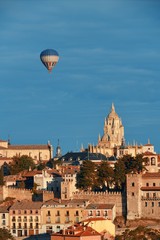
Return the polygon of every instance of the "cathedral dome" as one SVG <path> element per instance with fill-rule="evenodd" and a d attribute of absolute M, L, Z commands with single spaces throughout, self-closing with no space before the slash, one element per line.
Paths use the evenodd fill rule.
<path fill-rule="evenodd" d="M 112 105 L 110 113 L 109 113 L 107 118 L 118 118 L 119 120 L 119 117 L 117 113 L 115 112 L 115 108 L 113 102 Z"/>

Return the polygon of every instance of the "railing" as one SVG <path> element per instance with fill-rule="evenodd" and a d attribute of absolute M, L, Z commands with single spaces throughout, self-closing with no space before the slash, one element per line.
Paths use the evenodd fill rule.
<path fill-rule="evenodd" d="M 142 195 L 141 200 L 157 201 L 160 201 L 160 197 L 147 197 L 143 196 Z"/>

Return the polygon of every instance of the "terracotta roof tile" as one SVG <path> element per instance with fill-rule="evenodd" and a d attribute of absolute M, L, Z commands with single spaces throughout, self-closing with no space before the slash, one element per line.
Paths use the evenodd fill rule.
<path fill-rule="evenodd" d="M 26 200 L 22 200 L 24 201 L 18 201 L 13 204 L 10 209 L 13 210 L 18 210 L 18 209 L 22 210 L 25 209 L 23 210 L 27 209 L 26 210 L 30 209 L 28 210 L 33 209 L 40 209 L 43 203 L 41 202 L 34 202 Z"/>
<path fill-rule="evenodd" d="M 144 174 L 143 173 L 142 178 L 160 178 L 160 172 L 156 172 L 150 173 L 148 172 Z"/>
<path fill-rule="evenodd" d="M 49 148 L 48 145 L 10 145 L 8 146 L 8 150 L 11 149 L 11 150 L 16 149 L 48 149 Z"/>

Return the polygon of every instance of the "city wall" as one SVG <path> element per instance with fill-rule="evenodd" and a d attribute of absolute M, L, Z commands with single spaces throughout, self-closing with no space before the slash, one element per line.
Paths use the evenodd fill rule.
<path fill-rule="evenodd" d="M 39 195 L 38 193 L 37 195 L 34 199 L 34 195 L 32 191 L 27 189 L 22 189 L 10 187 L 2 186 L 0 186 L 0 201 L 2 201 L 6 199 L 8 197 L 15 198 L 20 201 L 26 199 L 31 201 L 35 199 L 35 201 L 46 201 L 54 198 L 54 196 L 53 192 L 49 191 L 41 191 Z"/>
<path fill-rule="evenodd" d="M 87 199 L 92 203 L 97 203 L 110 204 L 114 204 L 116 209 L 116 215 L 119 216 L 125 216 L 126 214 L 126 200 L 125 195 L 119 192 L 88 192 L 80 191 L 82 192 L 77 192 L 73 194 L 73 199 Z"/>

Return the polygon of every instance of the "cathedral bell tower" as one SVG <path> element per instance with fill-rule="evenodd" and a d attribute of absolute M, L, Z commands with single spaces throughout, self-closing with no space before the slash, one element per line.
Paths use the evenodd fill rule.
<path fill-rule="evenodd" d="M 100 147 L 113 148 L 117 146 L 121 146 L 122 142 L 122 141 L 124 138 L 124 128 L 122 124 L 122 122 L 118 115 L 115 111 L 115 108 L 113 102 L 111 108 L 109 115 L 105 118 L 104 125 L 104 133 L 101 139 L 99 136 L 98 145 Z"/>

